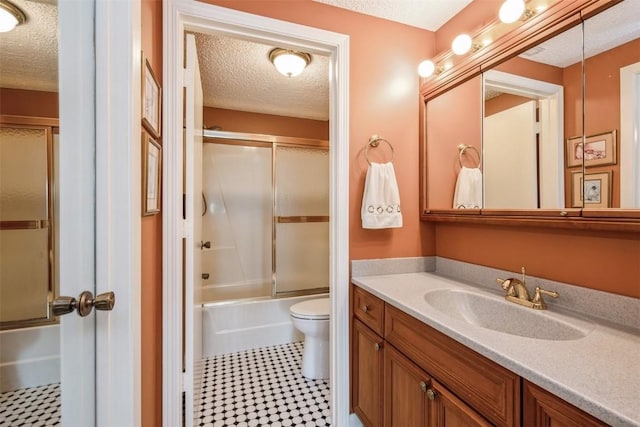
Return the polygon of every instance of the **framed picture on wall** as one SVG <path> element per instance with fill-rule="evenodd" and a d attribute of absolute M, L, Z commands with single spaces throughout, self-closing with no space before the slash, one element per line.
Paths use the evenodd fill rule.
<path fill-rule="evenodd" d="M 142 209 L 143 215 L 153 215 L 160 212 L 161 196 L 161 172 L 162 148 L 154 139 L 151 135 L 143 130 L 142 133 Z"/>
<path fill-rule="evenodd" d="M 585 174 L 581 172 L 572 172 L 572 207 L 599 208 L 606 208 L 611 207 L 611 171 L 597 173 Z"/>
<path fill-rule="evenodd" d="M 581 136 L 574 137 L 567 139 L 566 155 L 567 163 L 567 167 L 581 166 L 584 159 L 585 167 L 616 164 L 616 129 L 603 133 L 587 136 L 583 144 Z"/>
<path fill-rule="evenodd" d="M 161 88 L 154 74 L 150 64 L 146 57 L 142 54 L 142 115 L 142 122 L 144 126 L 154 138 L 159 138 L 161 135 Z"/>

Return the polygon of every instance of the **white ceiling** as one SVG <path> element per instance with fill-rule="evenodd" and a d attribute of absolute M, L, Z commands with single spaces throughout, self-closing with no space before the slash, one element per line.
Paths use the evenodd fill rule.
<path fill-rule="evenodd" d="M 584 57 L 588 58 L 605 51 L 640 37 L 640 0 L 626 0 L 613 7 L 585 21 L 584 28 L 585 35 L 584 46 Z M 580 24 L 556 36 L 521 54 L 523 58 L 563 68 L 581 61 L 582 55 L 581 45 L 582 33 Z"/>
<path fill-rule="evenodd" d="M 268 59 L 268 53 L 274 46 L 217 35 L 196 34 L 206 106 L 287 116 L 328 120 L 328 86 L 329 58 L 314 55 L 311 63 L 299 77 L 289 78 L 278 74 Z M 56 0 L 11 0 L 27 14 L 27 22 L 9 33 L 0 33 L 0 87 L 6 87 L 57 92 L 57 15 Z M 431 30 L 437 29 L 472 0 L 313 0 L 318 2 Z M 626 0 L 620 4 L 590 20 L 585 24 L 589 32 L 597 27 L 604 37 L 587 37 L 586 41 L 589 46 L 598 45 L 598 52 L 640 36 L 640 0 Z M 542 44 L 543 52 L 527 58 L 563 67 L 579 61 L 580 50 L 572 46 L 580 46 L 580 33 L 574 34 L 570 31 Z M 587 51 L 588 56 L 595 53 Z"/>
<path fill-rule="evenodd" d="M 57 6 L 49 1 L 42 2 L 22 0 L 10 0 L 13 4 L 19 7 L 27 17 L 27 22 L 8 33 L 0 33 L 0 87 L 35 90 L 50 92 L 57 92 L 58 69 L 57 58 L 58 54 L 57 35 Z"/>
<path fill-rule="evenodd" d="M 196 43 L 202 80 L 205 106 L 243 111 L 264 113 L 328 121 L 329 89 L 329 58 L 313 54 L 311 62 L 300 76 L 290 78 L 279 73 L 269 60 L 269 53 L 275 46 L 215 35 L 196 34 Z"/>

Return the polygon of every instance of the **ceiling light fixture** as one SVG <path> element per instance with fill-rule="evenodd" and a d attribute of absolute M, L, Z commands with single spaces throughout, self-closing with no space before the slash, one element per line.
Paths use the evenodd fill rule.
<path fill-rule="evenodd" d="M 519 19 L 525 11 L 525 4 L 523 0 L 506 0 L 502 5 L 499 11 L 499 18 L 502 22 L 507 24 L 512 23 Z"/>
<path fill-rule="evenodd" d="M 26 17 L 24 13 L 16 6 L 6 0 L 0 0 L 0 32 L 8 32 L 14 29 L 18 25 L 22 24 L 26 21 Z"/>
<path fill-rule="evenodd" d="M 279 72 L 285 76 L 292 77 L 299 75 L 311 61 L 311 54 L 296 51 L 288 49 L 276 48 L 269 52 L 269 58 Z"/>

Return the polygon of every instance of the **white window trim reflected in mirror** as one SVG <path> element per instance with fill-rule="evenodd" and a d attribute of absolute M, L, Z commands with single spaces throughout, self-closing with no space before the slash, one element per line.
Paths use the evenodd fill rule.
<path fill-rule="evenodd" d="M 621 184 L 620 207 L 634 209 L 640 207 L 640 61 L 620 69 L 620 129 L 621 141 L 620 166 Z"/>
<path fill-rule="evenodd" d="M 540 139 L 539 162 L 541 169 L 538 174 L 539 178 L 540 204 L 539 208 L 556 209 L 565 207 L 564 181 L 564 90 L 562 86 L 495 70 L 490 70 L 483 73 L 483 90 L 492 89 L 501 92 L 546 101 L 541 104 L 539 117 L 540 123 L 538 131 L 541 135 Z M 483 149 L 483 164 L 487 165 L 486 154 Z M 482 193 L 487 194 L 487 187 Z M 490 209 L 495 207 L 484 205 Z"/>

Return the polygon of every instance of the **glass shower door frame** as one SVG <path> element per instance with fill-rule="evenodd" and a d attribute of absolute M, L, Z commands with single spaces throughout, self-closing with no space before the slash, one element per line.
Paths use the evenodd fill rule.
<path fill-rule="evenodd" d="M 273 193 L 273 225 L 272 234 L 273 238 L 272 251 L 272 297 L 290 297 L 324 293 L 329 292 L 329 286 L 287 291 L 280 291 L 278 288 L 277 255 L 277 224 L 298 224 L 321 223 L 329 223 L 330 218 L 329 215 L 292 215 L 286 216 L 278 215 L 278 202 L 277 169 L 276 165 L 277 155 L 277 149 L 280 147 L 329 151 L 329 145 L 328 141 L 318 140 L 310 140 L 292 138 L 288 141 L 273 142 L 272 150 L 272 169 L 273 173 L 272 177 Z M 329 186 L 329 182 L 327 182 L 327 189 Z"/>
<path fill-rule="evenodd" d="M 55 195 L 54 154 L 54 146 L 53 135 L 59 133 L 59 120 L 52 118 L 39 118 L 22 116 L 0 115 L 0 127 L 5 128 L 36 129 L 44 131 L 46 150 L 46 163 L 47 163 L 45 196 L 46 202 L 46 218 L 27 218 L 19 220 L 0 221 L 0 230 L 26 230 L 47 229 L 47 277 L 46 315 L 42 317 L 0 322 L 0 330 L 5 330 L 47 325 L 58 323 L 57 319 L 53 316 L 50 310 L 50 302 L 55 298 L 57 286 L 56 276 L 55 209 L 54 199 Z M 30 294 L 29 298 L 34 298 Z"/>

